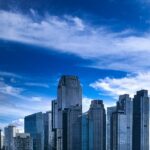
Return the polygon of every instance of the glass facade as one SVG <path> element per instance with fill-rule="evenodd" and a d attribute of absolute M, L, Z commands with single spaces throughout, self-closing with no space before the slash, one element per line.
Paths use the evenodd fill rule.
<path fill-rule="evenodd" d="M 53 115 L 53 119 L 54 123 L 53 125 L 56 129 L 57 150 L 80 150 L 81 148 L 81 136 L 82 110 L 82 89 L 80 83 L 80 82 L 77 76 L 62 76 L 60 80 L 58 85 L 57 96 L 57 102 L 52 104 Z M 57 107 L 57 112 L 56 110 Z"/>
<path fill-rule="evenodd" d="M 25 117 L 25 122 L 24 127 L 25 133 L 30 133 L 31 136 L 33 140 L 33 150 L 44 150 L 44 129 L 43 116 L 42 112 L 38 112 L 40 113 L 33 114 Z"/>
<path fill-rule="evenodd" d="M 134 96 L 133 103 L 133 150 L 149 150 L 149 116 L 149 107 L 150 103 L 149 102 L 148 91 L 146 90 L 140 90 L 142 91 L 138 91 L 136 95 Z"/>
<path fill-rule="evenodd" d="M 103 106 L 103 101 L 99 100 L 93 100 L 91 103 L 91 104 L 90 108 L 88 112 L 89 116 L 89 150 L 106 150 L 106 115 L 104 105 Z"/>
<path fill-rule="evenodd" d="M 132 150 L 132 119 L 133 105 L 131 99 L 128 94 L 124 94 L 126 95 L 122 95 L 119 97 L 119 101 L 117 102 L 116 111 L 113 111 L 110 117 L 111 122 L 110 127 L 111 132 L 110 141 L 110 150 Z"/>

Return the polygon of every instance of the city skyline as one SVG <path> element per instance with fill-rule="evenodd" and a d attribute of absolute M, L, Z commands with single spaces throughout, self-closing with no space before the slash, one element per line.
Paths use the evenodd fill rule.
<path fill-rule="evenodd" d="M 106 114 L 106 108 L 104 107 L 103 100 L 92 100 L 89 108 L 87 112 L 82 112 L 82 89 L 80 81 L 77 76 L 67 75 L 63 75 L 59 80 L 57 88 L 57 99 L 52 101 L 52 110 L 45 113 L 39 112 L 29 115 L 24 117 L 25 124 L 24 125 L 24 133 L 20 133 L 16 126 L 12 125 L 6 126 L 4 132 L 4 136 L 0 136 L 5 139 L 1 141 L 4 146 L 1 150 L 25 150 L 77 150 L 120 150 L 149 150 L 149 134 L 150 128 L 149 123 L 150 115 L 149 117 L 150 111 L 149 105 L 150 103 L 150 99 L 148 96 L 148 90 L 144 90 L 137 91 L 132 100 L 128 94 L 120 95 L 115 105 L 108 108 Z"/>
<path fill-rule="evenodd" d="M 3 126 L 1 126 L 1 129 L 5 129 L 3 128 L 9 125 L 11 126 L 12 125 L 17 127 L 21 133 L 24 132 L 24 118 L 25 116 L 29 115 L 29 116 L 33 114 L 40 113 L 49 113 L 47 112 L 52 111 L 52 102 L 54 99 L 55 98 L 51 99 L 49 104 L 51 104 L 47 106 L 48 109 L 46 110 L 44 106 L 43 110 L 39 108 L 39 110 L 38 111 L 34 111 L 34 113 L 29 113 L 26 115 L 21 117 L 23 117 L 22 119 L 21 119 L 10 122 L 9 122 Z M 85 97 L 84 99 L 84 97 L 80 100 L 82 100 L 82 113 L 83 113 L 87 112 L 90 108 L 90 107 L 92 100 L 95 100 L 93 99 L 89 99 Z M 114 105 L 116 105 L 118 100 L 120 96 L 119 94 L 117 99 L 117 96 L 114 101 L 115 102 L 111 104 L 111 103 L 107 105 L 107 102 L 105 105 L 105 101 L 104 99 L 100 99 L 103 100 L 104 104 L 104 106 L 106 110 L 112 107 L 112 108 L 116 106 Z M 121 95 L 128 95 L 128 93 L 124 94 Z M 132 97 L 132 102 L 134 98 L 135 97 Z M 97 98 L 95 99 L 99 99 L 101 98 Z M 65 76 L 64 74 L 63 76 Z M 70 74 L 69 76 L 71 76 Z M 136 92 L 135 93 L 136 95 Z"/>
<path fill-rule="evenodd" d="M 22 130 L 24 116 L 38 112 L 45 112 L 50 110 L 52 100 L 56 99 L 57 93 L 56 91 L 59 78 L 63 75 L 77 75 L 80 79 L 83 90 L 83 111 L 88 110 L 92 99 L 103 99 L 105 107 L 109 107 L 115 105 L 119 95 L 128 94 L 133 98 L 136 91 L 143 89 L 150 91 L 150 41 L 149 31 L 150 19 L 150 4 L 149 0 L 96 0 L 92 1 L 88 0 L 84 2 L 80 0 L 63 1 L 59 0 L 38 0 L 31 2 L 31 0 L 14 0 L 10 2 L 9 0 L 0 0 L 0 88 L 0 127 L 4 127 L 10 123 L 17 126 Z"/>

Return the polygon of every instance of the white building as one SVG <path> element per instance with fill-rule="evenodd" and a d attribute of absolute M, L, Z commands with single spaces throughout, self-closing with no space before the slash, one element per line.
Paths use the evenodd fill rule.
<path fill-rule="evenodd" d="M 16 127 L 12 125 L 11 125 L 7 127 L 5 127 L 4 131 L 5 137 L 4 142 L 5 150 L 13 150 L 13 138 L 17 135 L 15 134 L 19 132 L 18 131 Z"/>

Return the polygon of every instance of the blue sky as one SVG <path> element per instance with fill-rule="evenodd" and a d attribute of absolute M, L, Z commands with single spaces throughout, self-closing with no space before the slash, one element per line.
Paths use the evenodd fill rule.
<path fill-rule="evenodd" d="M 106 106 L 114 105 L 115 101 L 118 99 L 118 95 L 128 93 L 133 97 L 136 91 L 144 88 L 150 90 L 150 33 L 150 0 L 128 0 L 124 1 L 120 0 L 89 0 L 85 1 L 79 0 L 67 0 L 63 1 L 59 0 L 14 0 L 10 2 L 9 0 L 0 0 L 0 88 L 0 126 L 3 127 L 8 124 L 12 123 L 22 127 L 24 116 L 39 111 L 47 111 L 51 109 L 51 100 L 56 98 L 56 93 L 58 81 L 61 75 L 65 74 L 70 75 L 75 75 L 79 76 L 83 89 L 83 101 L 84 111 L 87 111 L 91 99 L 103 99 Z"/>

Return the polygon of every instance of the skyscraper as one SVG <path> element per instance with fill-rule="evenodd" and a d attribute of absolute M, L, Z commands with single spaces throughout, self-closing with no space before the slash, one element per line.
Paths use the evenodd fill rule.
<path fill-rule="evenodd" d="M 106 150 L 106 115 L 104 105 L 102 100 L 93 100 L 91 103 L 91 105 L 89 111 L 88 110 L 89 116 L 89 150 Z"/>
<path fill-rule="evenodd" d="M 24 133 L 23 133 L 16 134 L 16 138 L 15 136 L 14 139 L 13 150 L 33 150 L 33 142 L 31 136 L 30 138 L 30 134 Z"/>
<path fill-rule="evenodd" d="M 13 139 L 16 135 L 16 134 L 18 131 L 15 126 L 9 125 L 11 126 L 5 127 L 4 131 L 5 135 L 5 141 L 4 142 L 5 150 L 13 150 Z"/>
<path fill-rule="evenodd" d="M 149 104 L 150 104 L 148 95 L 148 91 L 146 90 L 142 90 L 137 92 L 133 99 L 133 150 L 149 150 L 149 116 Z"/>
<path fill-rule="evenodd" d="M 112 115 L 115 111 L 116 113 L 116 106 L 112 106 L 114 107 L 108 107 L 107 110 L 107 150 L 111 150 L 111 131 L 112 133 L 111 128 L 112 123 L 111 125 Z"/>
<path fill-rule="evenodd" d="M 43 117 L 43 113 L 41 112 L 37 113 L 36 113 L 25 117 L 24 122 L 25 120 L 24 124 L 25 122 L 24 127 L 25 133 L 30 133 L 31 136 L 33 140 L 33 150 L 44 150 L 44 128 Z"/>
<path fill-rule="evenodd" d="M 73 145 L 72 147 L 69 147 L 73 144 L 76 148 L 76 144 L 79 144 L 79 141 L 77 140 L 81 140 L 81 138 L 77 139 L 75 138 L 78 137 L 77 134 L 81 136 L 81 129 L 78 130 L 73 126 L 77 125 L 77 126 L 81 124 L 81 117 L 78 119 L 82 112 L 82 89 L 78 77 L 74 76 L 62 76 L 60 80 L 58 85 L 57 98 L 57 121 L 57 126 L 55 123 L 57 130 L 57 150 L 67 150 L 65 147 L 69 148 L 69 150 L 73 150 L 74 149 Z M 65 125 L 64 120 L 66 119 L 70 119 L 67 125 L 66 123 Z M 67 140 L 65 134 L 67 134 Z M 81 144 L 79 149 L 77 150 L 80 150 L 81 146 Z M 72 117 L 72 118 L 70 117 L 71 115 Z M 65 132 L 63 131 L 64 129 L 65 131 Z M 75 135 L 72 134 L 75 133 Z"/>
<path fill-rule="evenodd" d="M 49 111 L 43 114 L 44 124 L 44 150 L 54 150 L 55 146 L 54 131 L 52 129 L 52 113 L 53 112 Z"/>
<path fill-rule="evenodd" d="M 66 108 L 63 112 L 63 150 L 81 150 L 82 141 L 81 137 L 82 139 L 81 133 L 82 133 L 81 129 L 82 131 L 82 119 L 81 121 L 82 117 L 81 118 L 82 114 L 82 111 L 81 106 L 73 106 L 70 108 Z"/>
<path fill-rule="evenodd" d="M 111 120 L 111 150 L 132 150 L 132 117 L 133 107 L 131 99 L 128 94 L 124 94 L 126 95 L 122 95 L 119 97 L 119 101 L 117 102 L 116 111 L 112 113 Z"/>
<path fill-rule="evenodd" d="M 52 103 L 52 130 L 54 134 L 54 145 L 53 149 L 56 150 L 57 146 L 57 135 L 58 121 L 58 104 L 57 100 L 53 100 Z"/>

